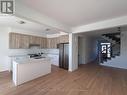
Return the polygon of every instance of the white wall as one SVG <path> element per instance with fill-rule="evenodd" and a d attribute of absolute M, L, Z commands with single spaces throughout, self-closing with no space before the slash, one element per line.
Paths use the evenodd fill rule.
<path fill-rule="evenodd" d="M 89 37 L 84 37 L 86 36 L 82 37 L 79 37 L 79 46 L 78 44 L 79 52 L 79 64 L 85 64 L 90 62 L 96 59 L 97 55 L 97 44 L 96 40 L 93 39 Z"/>
<path fill-rule="evenodd" d="M 123 32 L 121 34 L 121 55 L 123 56 L 127 56 L 127 31 Z"/>
<path fill-rule="evenodd" d="M 9 28 L 1 27 L 0 28 L 0 71 L 4 71 L 8 69 L 9 65 L 8 66 L 9 61 L 8 58 L 8 54 L 9 48 L 8 50 L 9 40 L 9 35 L 8 37 Z"/>
<path fill-rule="evenodd" d="M 127 69 L 127 32 L 125 31 L 121 33 L 121 52 L 120 56 L 118 56 L 115 58 L 114 58 L 111 60 L 101 64 L 101 65 L 113 67 L 120 68 Z"/>

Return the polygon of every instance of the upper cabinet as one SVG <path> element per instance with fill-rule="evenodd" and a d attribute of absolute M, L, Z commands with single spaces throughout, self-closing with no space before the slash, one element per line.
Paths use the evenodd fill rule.
<path fill-rule="evenodd" d="M 30 45 L 31 44 L 35 44 L 40 45 L 40 48 L 46 48 L 47 47 L 46 42 L 46 38 L 34 36 L 27 35 L 16 33 L 9 33 L 9 48 L 12 49 L 28 49 Z"/>
<path fill-rule="evenodd" d="M 41 37 L 31 36 L 30 37 L 30 44 L 36 44 L 40 45 L 41 43 Z"/>
<path fill-rule="evenodd" d="M 63 35 L 59 37 L 51 38 L 47 38 L 34 36 L 21 34 L 17 33 L 9 33 L 9 48 L 12 49 L 28 49 L 30 45 L 39 45 L 41 49 L 42 48 L 47 48 L 52 49 L 53 48 L 57 48 L 57 44 L 62 43 L 68 43 L 69 41 L 69 36 L 67 35 Z"/>
<path fill-rule="evenodd" d="M 19 49 L 19 48 L 23 49 L 27 49 L 29 46 L 29 36 L 21 34 L 15 33 L 10 33 L 9 36 L 9 48 L 12 49 Z"/>
<path fill-rule="evenodd" d="M 19 39 L 19 48 L 24 49 L 28 49 L 29 47 L 29 36 L 27 35 L 18 35 L 20 36 Z"/>
<path fill-rule="evenodd" d="M 9 48 L 14 49 L 18 48 L 19 47 L 19 44 L 18 44 L 19 43 L 19 37 L 18 37 L 19 35 L 15 33 L 9 33 Z M 18 39 L 17 39 L 18 38 Z"/>
<path fill-rule="evenodd" d="M 63 36 L 52 38 L 47 38 L 47 48 L 57 48 L 57 44 L 62 43 L 69 43 L 69 35 L 61 35 Z"/>
<path fill-rule="evenodd" d="M 59 37 L 59 43 L 69 43 L 69 35 L 63 35 Z"/>
<path fill-rule="evenodd" d="M 41 48 L 47 48 L 47 38 L 42 37 L 41 40 Z"/>
<path fill-rule="evenodd" d="M 47 48 L 57 48 L 58 40 L 57 36 L 56 38 L 48 38 L 47 41 Z"/>

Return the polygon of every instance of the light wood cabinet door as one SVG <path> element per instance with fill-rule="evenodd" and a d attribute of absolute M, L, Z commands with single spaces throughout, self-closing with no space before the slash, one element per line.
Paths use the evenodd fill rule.
<path fill-rule="evenodd" d="M 31 36 L 30 37 L 30 44 L 39 44 L 40 46 L 41 42 L 41 37 Z"/>
<path fill-rule="evenodd" d="M 44 38 L 43 42 L 44 48 L 47 48 L 47 38 Z"/>
<path fill-rule="evenodd" d="M 51 47 L 51 38 L 47 38 L 47 48 L 50 49 Z"/>
<path fill-rule="evenodd" d="M 69 41 L 69 36 L 68 35 L 64 35 L 59 37 L 52 38 L 48 38 L 33 36 L 27 35 L 15 33 L 10 33 L 9 36 L 9 48 L 14 49 L 25 49 L 29 48 L 30 43 L 31 44 L 35 44 L 40 45 L 40 48 L 47 48 L 51 49 L 52 48 L 56 49 L 57 48 L 57 44 L 62 43 L 68 43 Z"/>
<path fill-rule="evenodd" d="M 57 48 L 58 40 L 58 38 L 55 38 L 53 39 L 54 43 L 53 47 L 56 48 Z"/>
<path fill-rule="evenodd" d="M 20 35 L 16 33 L 10 33 L 9 36 L 9 48 L 12 49 L 18 49 L 19 47 L 20 39 Z"/>
<path fill-rule="evenodd" d="M 34 36 L 21 34 L 17 33 L 9 33 L 9 48 L 12 49 L 25 49 L 29 48 L 30 44 L 35 44 L 40 45 L 40 48 L 47 48 L 47 38 Z"/>
<path fill-rule="evenodd" d="M 57 47 L 58 41 L 59 41 L 57 37 L 55 38 L 48 38 L 47 41 L 47 48 L 54 49 L 52 48 L 56 49 Z"/>
<path fill-rule="evenodd" d="M 9 48 L 12 49 L 14 48 L 15 44 L 15 37 L 14 33 L 9 33 Z"/>
<path fill-rule="evenodd" d="M 43 38 L 42 36 L 41 41 L 41 48 L 47 48 L 47 38 Z"/>
<path fill-rule="evenodd" d="M 21 33 L 19 43 L 19 48 L 22 49 L 28 49 L 29 47 L 29 36 L 27 35 L 22 35 Z"/>
<path fill-rule="evenodd" d="M 9 36 L 9 48 L 12 49 L 25 49 L 29 48 L 29 36 L 21 34 L 15 33 L 10 33 Z"/>
<path fill-rule="evenodd" d="M 61 42 L 58 43 L 68 43 L 69 41 L 69 35 L 63 35 L 59 37 L 59 41 Z"/>

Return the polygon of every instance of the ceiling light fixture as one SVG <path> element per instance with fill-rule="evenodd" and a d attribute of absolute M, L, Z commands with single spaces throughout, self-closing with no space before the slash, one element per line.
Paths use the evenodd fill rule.
<path fill-rule="evenodd" d="M 48 28 L 44 31 L 50 31 L 50 29 Z"/>
<path fill-rule="evenodd" d="M 23 21 L 18 21 L 19 24 L 25 24 L 27 22 Z"/>

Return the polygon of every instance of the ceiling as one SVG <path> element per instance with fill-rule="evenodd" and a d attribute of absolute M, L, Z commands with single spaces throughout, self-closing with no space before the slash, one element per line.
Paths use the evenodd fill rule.
<path fill-rule="evenodd" d="M 56 20 L 71 27 L 75 27 L 77 26 L 84 25 L 92 23 L 99 21 L 110 19 L 122 16 L 127 15 L 127 0 L 17 0 L 21 3 L 28 6 L 29 7 L 47 16 L 51 17 Z"/>
<path fill-rule="evenodd" d="M 78 36 L 83 37 L 87 37 L 98 38 L 102 36 L 102 34 L 115 33 L 120 32 L 124 31 L 122 32 L 126 32 L 127 30 L 127 26 L 122 26 L 121 28 L 120 26 L 120 31 L 119 31 L 118 27 L 114 28 L 105 29 L 93 31 L 90 31 L 82 33 L 77 33 Z"/>
<path fill-rule="evenodd" d="M 13 16 L 8 16 L 10 15 L 6 16 L 0 16 L 0 26 L 5 27 L 17 28 L 29 31 L 38 32 L 40 34 L 50 35 L 55 34 L 57 34 L 64 33 L 59 30 L 48 26 L 46 26 L 41 24 L 35 23 L 31 21 L 17 17 Z M 25 23 L 24 24 L 20 24 L 20 21 L 24 21 Z"/>

